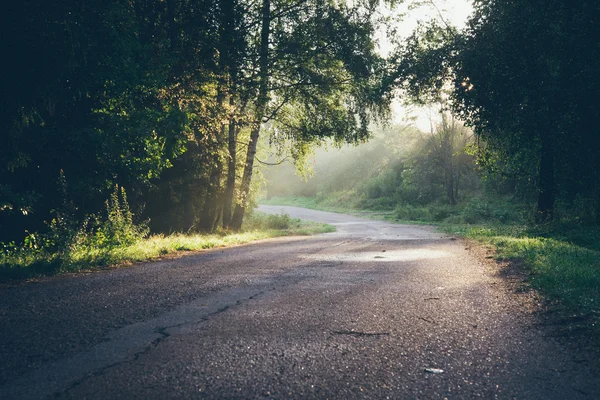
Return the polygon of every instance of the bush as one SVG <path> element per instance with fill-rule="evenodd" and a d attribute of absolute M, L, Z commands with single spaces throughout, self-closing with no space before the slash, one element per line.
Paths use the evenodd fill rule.
<path fill-rule="evenodd" d="M 254 212 L 248 215 L 247 216 L 244 221 L 243 228 L 245 230 L 251 230 L 266 229 L 279 230 L 290 229 L 292 222 L 292 218 L 287 213 L 275 214 L 266 214 L 259 212 Z"/>
<path fill-rule="evenodd" d="M 48 225 L 48 232 L 44 234 L 32 233 L 28 234 L 21 244 L 0 244 L 0 266 L 1 274 L 10 277 L 18 277 L 22 275 L 30 275 L 53 273 L 59 270 L 73 270 L 86 263 L 89 258 L 100 259 L 106 256 L 114 249 L 131 245 L 144 238 L 149 232 L 146 224 L 135 224 L 127 200 L 125 189 L 115 186 L 114 191 L 106 202 L 106 214 L 102 217 L 92 215 L 85 218 L 83 224 L 78 226 L 71 213 L 74 207 L 70 204 L 65 203 Z M 18 269 L 14 266 L 27 267 Z"/>
<path fill-rule="evenodd" d="M 279 230 L 284 229 L 289 229 L 290 227 L 291 217 L 287 214 L 284 213 L 280 214 L 268 215 L 265 228 L 270 229 L 275 229 Z"/>
<path fill-rule="evenodd" d="M 415 221 L 419 221 L 428 222 L 432 220 L 431 218 L 430 207 L 422 207 L 410 205 L 404 205 L 396 208 L 395 212 L 396 218 L 400 220 Z"/>
<path fill-rule="evenodd" d="M 522 205 L 512 203 L 506 200 L 498 199 L 478 198 L 472 199 L 467 203 L 462 212 L 462 216 L 465 223 L 473 224 L 481 222 L 509 223 L 523 223 L 523 215 L 525 212 Z"/>
<path fill-rule="evenodd" d="M 111 195 L 109 200 L 106 201 L 106 219 L 98 224 L 96 232 L 96 238 L 101 246 L 116 247 L 128 245 L 132 244 L 148 235 L 149 231 L 147 224 L 134 224 L 133 219 L 133 215 L 130 210 L 126 195 L 126 190 L 115 185 L 115 189 Z"/>
<path fill-rule="evenodd" d="M 430 205 L 430 213 L 433 221 L 437 222 L 442 221 L 455 214 L 457 211 L 456 207 L 451 206 L 446 204 L 440 205 Z"/>
<path fill-rule="evenodd" d="M 484 220 L 490 220 L 492 215 L 492 210 L 488 202 L 479 198 L 474 198 L 469 201 L 463 210 L 462 215 L 465 222 L 470 224 L 474 224 L 480 222 Z"/>

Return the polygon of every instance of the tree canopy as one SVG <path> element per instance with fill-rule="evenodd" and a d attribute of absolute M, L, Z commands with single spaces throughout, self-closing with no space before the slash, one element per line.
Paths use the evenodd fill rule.
<path fill-rule="evenodd" d="M 34 0 L 12 4 L 5 26 L 11 36 L 4 51 L 8 68 L 2 76 L 0 127 L 2 132 L 0 202 L 1 241 L 17 239 L 28 231 L 43 229 L 63 204 L 72 204 L 76 220 L 100 210 L 116 184 L 127 189 L 134 213 L 140 218 L 149 218 L 153 231 L 214 230 L 219 223 L 238 230 L 248 201 L 258 137 L 266 123 L 294 143 L 305 143 L 328 137 L 349 142 L 364 140 L 368 135 L 369 109 L 379 106 L 374 95 L 375 78 L 381 65 L 373 43 L 375 2 L 300 1 L 282 0 L 194 0 L 81 2 L 62 0 L 50 3 Z"/>
<path fill-rule="evenodd" d="M 596 126 L 600 80 L 596 64 L 600 51 L 600 5 L 591 0 L 572 2 L 562 0 L 540 1 L 477 0 L 467 27 L 460 31 L 441 23 L 424 24 L 385 61 L 377 52 L 375 38 L 380 21 L 377 1 L 295 0 L 120 0 L 83 2 L 30 0 L 10 4 L 2 27 L 9 33 L 2 52 L 7 61 L 0 94 L 0 172 L 0 241 L 17 240 L 28 232 L 44 229 L 67 206 L 75 222 L 100 211 L 115 187 L 126 188 L 134 217 L 147 220 L 154 232 L 227 229 L 239 229 L 250 200 L 258 141 L 267 129 L 272 142 L 291 146 L 292 155 L 302 157 L 310 146 L 331 138 L 338 143 L 358 143 L 370 138 L 369 125 L 375 114 L 384 115 L 394 89 L 401 88 L 412 100 L 424 102 L 438 101 L 442 92 L 449 93 L 449 106 L 457 118 L 464 120 L 487 145 L 480 147 L 479 162 L 537 188 L 540 219 L 551 219 L 556 203 L 562 206 L 584 201 L 600 221 L 600 140 Z M 447 194 L 452 204 L 452 173 L 447 173 Z M 450 167 L 448 154 L 431 152 Z"/>
<path fill-rule="evenodd" d="M 593 106 L 599 88 L 598 69 L 594 62 L 600 49 L 598 38 L 600 7 L 595 1 L 531 1 L 479 0 L 474 2 L 475 11 L 463 32 L 438 24 L 432 24 L 417 31 L 397 54 L 397 67 L 389 79 L 419 101 L 427 99 L 450 86 L 453 111 L 474 128 L 479 136 L 487 141 L 489 150 L 497 153 L 506 169 L 534 182 L 538 190 L 538 210 L 541 219 L 551 219 L 556 201 L 571 203 L 577 197 L 584 197 L 597 207 L 600 203 L 598 151 L 600 140 L 595 122 L 598 116 L 598 108 Z M 599 208 L 595 217 L 600 218 Z"/>

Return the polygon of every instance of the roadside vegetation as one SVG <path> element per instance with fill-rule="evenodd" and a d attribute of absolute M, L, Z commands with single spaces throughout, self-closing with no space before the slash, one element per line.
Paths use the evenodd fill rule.
<path fill-rule="evenodd" d="M 224 231 L 209 234 L 189 233 L 158 234 L 150 235 L 145 222 L 134 223 L 132 214 L 129 208 L 124 190 L 116 188 L 106 206 L 106 211 L 104 215 L 88 217 L 83 225 L 76 227 L 67 219 L 53 219 L 46 234 L 29 234 L 21 244 L 11 243 L 2 245 L 0 249 L 0 280 L 19 279 L 96 269 L 113 266 L 121 266 L 189 251 L 197 251 L 246 243 L 262 239 L 292 235 L 307 235 L 335 231 L 334 226 L 295 219 L 286 214 L 268 215 L 259 212 L 247 213 L 242 230 L 238 232 Z"/>
<path fill-rule="evenodd" d="M 595 222 L 594 209 L 586 206 L 585 202 L 569 201 L 556 202 L 553 221 L 541 221 L 537 218 L 535 190 L 531 190 L 523 176 L 496 173 L 479 164 L 473 152 L 474 143 L 470 131 L 456 128 L 455 146 L 444 153 L 452 155 L 444 165 L 438 131 L 420 132 L 414 127 L 397 126 L 380 130 L 371 142 L 363 146 L 316 151 L 311 163 L 309 177 L 305 179 L 291 166 L 267 167 L 264 172 L 266 184 L 260 204 L 289 205 L 352 214 L 399 223 L 435 224 L 442 231 L 474 240 L 492 249 L 497 259 L 517 265 L 528 278 L 527 284 L 541 292 L 551 304 L 562 307 L 571 315 L 585 316 L 590 327 L 600 320 L 600 228 Z M 449 198 L 448 182 L 449 170 L 454 174 L 453 199 Z M 445 129 L 440 123 L 438 130 Z"/>
<path fill-rule="evenodd" d="M 590 327 L 597 326 L 600 319 L 600 229 L 596 227 L 584 227 L 570 223 L 545 225 L 509 225 L 483 224 L 475 226 L 448 224 L 441 225 L 441 230 L 468 238 L 490 246 L 495 250 L 495 256 L 498 260 L 512 262 L 523 266 L 523 271 L 527 273 L 529 284 L 538 290 L 554 303 L 564 307 L 573 315 L 582 315 L 590 318 Z"/>
<path fill-rule="evenodd" d="M 567 220 L 548 224 L 539 224 L 522 217 L 527 206 L 511 204 L 507 201 L 486 201 L 480 198 L 451 207 L 443 205 L 421 206 L 399 206 L 389 209 L 352 207 L 338 202 L 337 198 L 322 198 L 320 202 L 315 198 L 288 196 L 261 200 L 261 204 L 290 205 L 328 211 L 349 213 L 369 218 L 386 220 L 398 223 L 412 223 L 436 225 L 441 231 L 473 240 L 492 249 L 497 260 L 516 264 L 527 277 L 527 284 L 541 292 L 551 304 L 564 308 L 570 315 L 585 317 L 589 327 L 593 328 L 600 333 L 600 227 Z"/>

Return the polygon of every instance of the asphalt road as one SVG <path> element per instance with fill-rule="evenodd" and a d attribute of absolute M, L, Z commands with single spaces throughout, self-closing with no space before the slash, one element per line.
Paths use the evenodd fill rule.
<path fill-rule="evenodd" d="M 36 282 L 0 286 L 0 399 L 177 399 L 194 398 L 437 399 L 492 398 L 513 399 L 600 399 L 600 380 L 593 360 L 564 346 L 539 319 L 530 297 L 514 291 L 514 282 L 469 252 L 466 244 L 424 227 L 397 225 L 334 214 L 284 207 L 262 207 L 266 212 L 279 212 L 336 225 L 338 232 L 310 237 L 278 239 L 94 273 L 48 278 Z"/>

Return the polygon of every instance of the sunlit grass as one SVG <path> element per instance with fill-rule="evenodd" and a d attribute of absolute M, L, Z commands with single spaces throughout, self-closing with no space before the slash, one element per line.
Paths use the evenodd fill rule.
<path fill-rule="evenodd" d="M 171 254 L 188 251 L 196 251 L 241 244 L 283 235 L 288 232 L 273 230 L 260 230 L 235 234 L 213 235 L 189 235 L 175 234 L 167 236 L 157 235 L 139 241 L 129 246 L 110 249 L 88 248 L 79 248 L 71 253 L 67 264 L 62 267 L 63 271 L 84 269 L 89 266 L 101 266 L 144 261 Z"/>
<path fill-rule="evenodd" d="M 574 312 L 600 314 L 600 253 L 595 247 L 599 244 L 588 245 L 590 237 L 596 235 L 596 230 L 592 227 L 571 228 L 572 237 L 565 236 L 565 231 L 557 232 L 550 229 L 543 230 L 538 227 L 516 226 L 501 226 L 495 227 L 483 226 L 473 227 L 467 226 L 447 225 L 442 227 L 445 231 L 476 240 L 483 244 L 492 245 L 496 251 L 496 257 L 501 260 L 518 260 L 522 262 L 526 271 L 529 275 L 529 282 L 552 300 L 557 300 Z"/>
<path fill-rule="evenodd" d="M 272 205 L 293 206 L 325 211 L 344 212 L 351 212 L 353 209 L 336 204 L 331 201 L 327 202 L 321 201 L 314 197 L 290 196 L 279 197 L 274 196 L 269 199 L 260 199 L 259 204 Z"/>
<path fill-rule="evenodd" d="M 150 260 L 169 255 L 178 255 L 190 251 L 199 251 L 242 244 L 269 238 L 296 235 L 309 235 L 336 231 L 332 225 L 298 220 L 285 215 L 266 216 L 256 213 L 246 219 L 244 231 L 239 233 L 222 232 L 218 234 L 189 234 L 155 235 L 137 241 L 130 245 L 115 247 L 73 246 L 64 254 L 51 253 L 42 249 L 32 249 L 22 248 L 0 253 L 0 280 L 31 277 L 97 269 L 101 267 L 125 265 Z"/>

